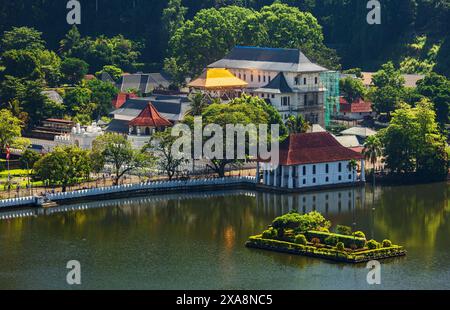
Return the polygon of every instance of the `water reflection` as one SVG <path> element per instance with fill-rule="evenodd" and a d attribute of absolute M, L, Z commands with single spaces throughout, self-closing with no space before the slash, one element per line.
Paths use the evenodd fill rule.
<path fill-rule="evenodd" d="M 402 187 L 352 188 L 297 194 L 278 194 L 243 191 L 227 191 L 141 197 L 64 206 L 43 211 L 35 209 L 5 212 L 0 213 L 0 278 L 0 288 L 21 288 L 40 285 L 48 288 L 48 282 L 29 281 L 30 273 L 37 279 L 41 277 L 56 276 L 51 263 L 63 264 L 65 259 L 74 257 L 90 262 L 91 282 L 102 288 L 121 288 L 125 285 L 137 288 L 272 288 L 265 277 L 284 278 L 287 284 L 291 275 L 299 270 L 305 272 L 300 276 L 304 286 L 324 268 L 346 272 L 350 269 L 365 271 L 357 266 L 350 267 L 314 259 L 247 249 L 243 245 L 248 236 L 261 232 L 275 217 L 296 208 L 299 212 L 320 211 L 335 224 L 351 225 L 380 240 L 386 237 L 406 246 L 410 252 L 406 260 L 385 261 L 390 268 L 397 268 L 393 274 L 414 277 L 411 281 L 432 287 L 434 283 L 446 283 L 450 272 L 450 223 L 449 184 L 437 184 Z M 420 272 L 412 276 L 409 271 L 422 269 L 433 275 L 427 284 Z M 331 280 L 330 287 L 345 285 L 352 287 L 351 283 L 338 283 Z M 146 278 L 159 278 L 159 283 L 147 283 Z M 41 269 L 35 270 L 36 262 L 42 262 Z M 108 284 L 104 282 L 107 273 L 111 273 Z M 287 288 L 300 288 L 291 283 Z"/>

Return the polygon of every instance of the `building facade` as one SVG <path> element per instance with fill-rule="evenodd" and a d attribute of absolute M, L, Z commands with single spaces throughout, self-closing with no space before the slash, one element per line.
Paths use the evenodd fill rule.
<path fill-rule="evenodd" d="M 328 186 L 335 186 L 347 184 L 357 184 L 361 182 L 365 182 L 365 163 L 363 155 L 347 148 L 343 146 L 328 132 L 316 133 L 298 134 L 292 135 L 280 145 L 280 165 L 273 170 L 270 163 L 262 163 L 263 167 L 263 184 L 271 187 L 291 189 L 303 189 Z M 361 173 L 358 173 L 358 167 L 352 166 L 353 161 L 357 161 Z"/>
<path fill-rule="evenodd" d="M 209 68 L 226 68 L 238 78 L 248 83 L 246 92 L 252 95 L 261 97 L 277 108 L 285 121 L 291 116 L 303 115 L 311 124 L 319 124 L 325 127 L 325 95 L 326 89 L 321 78 L 322 74 L 330 71 L 325 68 L 313 63 L 298 49 L 261 48 L 257 47 L 235 47 L 229 54 L 219 61 L 209 65 Z"/>

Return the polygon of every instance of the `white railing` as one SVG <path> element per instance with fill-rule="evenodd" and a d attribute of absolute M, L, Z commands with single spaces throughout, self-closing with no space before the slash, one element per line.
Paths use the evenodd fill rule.
<path fill-rule="evenodd" d="M 33 197 L 20 197 L 22 198 L 17 198 L 2 200 L 0 200 L 0 209 L 2 208 L 20 206 L 29 205 L 34 204 L 35 200 L 35 198 Z"/>
<path fill-rule="evenodd" d="M 226 177 L 228 178 L 206 179 L 201 179 L 182 181 L 177 180 L 173 181 L 162 181 L 145 183 L 131 184 L 115 186 L 95 188 L 69 192 L 64 192 L 52 194 L 47 194 L 47 198 L 53 201 L 59 201 L 80 198 L 92 197 L 117 193 L 145 190 L 152 190 L 156 191 L 169 190 L 210 186 L 220 186 L 242 184 L 252 184 L 256 183 L 256 177 Z M 15 207 L 15 206 L 28 205 L 35 203 L 35 197 L 22 197 L 24 198 L 19 198 L 4 200 L 0 200 L 0 208 Z"/>

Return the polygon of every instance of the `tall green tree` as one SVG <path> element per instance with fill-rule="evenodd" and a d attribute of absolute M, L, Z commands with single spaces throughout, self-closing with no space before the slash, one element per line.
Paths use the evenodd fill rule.
<path fill-rule="evenodd" d="M 8 145 L 13 144 L 14 140 L 21 137 L 22 123 L 19 119 L 12 114 L 9 110 L 3 109 L 0 112 L 0 149 L 3 153 L 4 148 Z"/>
<path fill-rule="evenodd" d="M 42 33 L 32 28 L 24 27 L 14 27 L 10 30 L 4 32 L 1 42 L 1 49 L 3 52 L 13 50 L 32 50 L 30 51 L 39 50 L 45 50 L 45 42 L 42 38 Z"/>
<path fill-rule="evenodd" d="M 64 78 L 65 82 L 74 85 L 80 82 L 89 71 L 89 64 L 84 61 L 80 59 L 74 58 L 65 58 L 61 64 L 61 72 Z"/>
<path fill-rule="evenodd" d="M 376 164 L 379 158 L 382 156 L 383 148 L 381 141 L 378 136 L 374 135 L 376 136 L 371 136 L 367 138 L 364 144 L 363 155 L 364 153 L 365 158 L 371 162 L 373 169 L 372 167 L 373 181 L 373 185 L 375 185 L 375 180 Z"/>
<path fill-rule="evenodd" d="M 174 145 L 178 137 L 172 136 L 171 129 L 167 129 L 164 131 L 155 133 L 152 137 L 150 142 L 145 146 L 145 150 L 150 153 L 152 157 L 156 159 L 156 164 L 159 169 L 165 173 L 169 180 L 172 180 L 176 175 L 182 165 L 188 161 L 184 158 L 180 158 L 183 156 L 177 156 L 177 154 L 174 154 Z"/>
<path fill-rule="evenodd" d="M 124 175 L 136 169 L 149 167 L 151 162 L 151 157 L 147 154 L 145 152 L 133 150 L 130 142 L 123 135 L 112 133 L 108 133 L 99 137 L 94 141 L 93 148 L 93 157 L 97 162 L 93 165 L 97 166 L 111 165 L 114 176 L 114 185 L 118 185 Z"/>
<path fill-rule="evenodd" d="M 290 116 L 287 122 L 286 121 L 286 126 L 288 130 L 289 134 L 307 133 L 311 126 L 305 119 L 302 115 L 297 115 L 299 116 Z"/>
<path fill-rule="evenodd" d="M 384 154 L 387 167 L 393 173 L 415 173 L 428 180 L 438 180 L 446 177 L 448 170 L 448 163 L 447 146 L 445 137 L 440 134 L 436 120 L 436 116 L 431 102 L 426 99 L 424 99 L 413 108 L 404 104 L 398 109 L 394 113 L 389 127 L 380 132 L 381 140 L 384 146 Z"/>
<path fill-rule="evenodd" d="M 404 89 L 405 80 L 398 69 L 397 70 L 392 62 L 388 62 L 382 66 L 380 70 L 374 74 L 372 79 L 373 87 L 369 92 L 369 96 L 373 103 L 375 110 L 379 113 L 386 113 L 390 117 L 391 113 L 397 108 L 402 100 Z"/>
<path fill-rule="evenodd" d="M 343 94 L 344 99 L 349 103 L 352 103 L 359 99 L 364 99 L 364 98 L 366 94 L 366 89 L 361 80 L 350 77 L 346 77 L 346 78 L 340 80 L 340 89 Z"/>
<path fill-rule="evenodd" d="M 417 92 L 422 95 L 430 99 L 433 104 L 437 117 L 438 122 L 440 123 L 441 127 L 443 127 L 449 122 L 450 110 L 450 80 L 442 76 L 435 73 L 431 73 L 417 83 Z"/>
<path fill-rule="evenodd" d="M 34 166 L 35 173 L 41 180 L 48 181 L 50 185 L 58 186 L 62 186 L 62 191 L 66 192 L 68 186 L 74 185 L 78 183 L 82 180 L 88 179 L 91 171 L 91 164 L 88 152 L 74 146 L 70 146 L 68 147 L 57 147 L 50 153 L 49 153 L 37 161 Z"/>
<path fill-rule="evenodd" d="M 30 80 L 34 80 L 41 79 L 43 76 L 40 63 L 35 53 L 31 51 L 25 50 L 10 50 L 2 54 L 1 63 L 5 68 L 2 74 Z"/>

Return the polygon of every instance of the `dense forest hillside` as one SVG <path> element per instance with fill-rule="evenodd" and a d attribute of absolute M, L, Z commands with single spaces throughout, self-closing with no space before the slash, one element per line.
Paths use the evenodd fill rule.
<path fill-rule="evenodd" d="M 311 13 L 315 16 L 322 27 L 326 46 L 336 50 L 343 68 L 361 67 L 365 70 L 375 70 L 388 60 L 394 60 L 407 73 L 425 73 L 437 63 L 435 70 L 450 77 L 449 61 L 450 47 L 449 26 L 450 16 L 450 0 L 382 0 L 382 25 L 370 25 L 366 22 L 367 8 L 367 1 L 359 0 L 286 0 L 278 1 Z M 142 48 L 140 62 L 145 63 L 148 69 L 161 66 L 167 56 L 168 36 L 164 11 L 169 4 L 175 5 L 180 1 L 154 0 L 82 0 L 82 23 L 78 27 L 82 36 L 96 37 L 102 35 L 110 37 L 120 34 L 139 43 Z M 0 0 L 0 33 L 14 26 L 29 26 L 41 31 L 49 49 L 56 50 L 60 47 L 60 41 L 70 28 L 66 21 L 66 0 Z M 217 8 L 228 5 L 245 6 L 256 10 L 275 1 L 269 0 L 182 0 L 183 10 L 174 12 L 179 15 L 184 13 L 183 20 L 191 20 L 199 10 L 213 7 Z"/>

